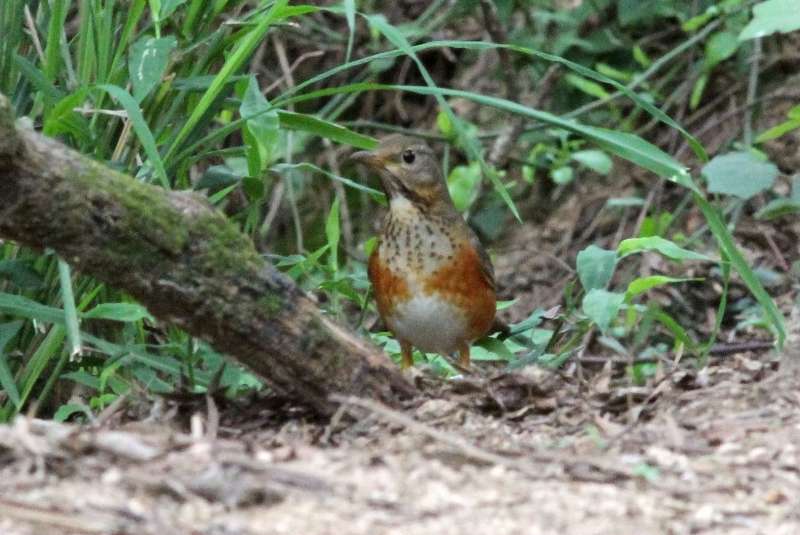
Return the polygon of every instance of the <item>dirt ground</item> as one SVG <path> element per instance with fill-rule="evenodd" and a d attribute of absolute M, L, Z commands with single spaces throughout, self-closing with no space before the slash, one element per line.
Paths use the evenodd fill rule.
<path fill-rule="evenodd" d="M 431 396 L 399 412 L 351 398 L 331 421 L 317 421 L 301 409 L 267 395 L 246 405 L 217 407 L 216 403 L 163 401 L 146 406 L 115 406 L 86 427 L 22 418 L 0 430 L 0 534 L 18 535 L 106 533 L 123 534 L 389 534 L 533 533 L 550 534 L 800 534 L 800 371 L 791 366 L 780 367 L 771 355 L 739 355 L 717 359 L 700 373 L 679 367 L 667 372 L 649 388 L 609 389 L 607 366 L 581 388 L 561 375 L 542 370 L 427 385 Z M 138 422 L 137 410 L 149 411 Z"/>

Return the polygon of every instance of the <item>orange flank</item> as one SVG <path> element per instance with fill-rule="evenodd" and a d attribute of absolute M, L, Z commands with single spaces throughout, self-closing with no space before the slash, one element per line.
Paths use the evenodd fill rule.
<path fill-rule="evenodd" d="M 458 307 L 464 310 L 469 321 L 468 339 L 473 340 L 481 337 L 488 331 L 494 320 L 496 308 L 496 298 L 494 288 L 481 266 L 481 261 L 475 249 L 468 245 L 464 245 L 456 254 L 453 261 L 445 264 L 426 280 L 425 287 L 426 291 L 433 293 L 438 293 Z"/>
<path fill-rule="evenodd" d="M 378 245 L 369 258 L 368 269 L 368 276 L 373 285 L 378 310 L 382 318 L 387 318 L 391 315 L 398 303 L 404 301 L 410 297 L 409 290 L 405 279 L 393 273 L 391 269 L 381 260 L 379 253 L 380 248 Z"/>

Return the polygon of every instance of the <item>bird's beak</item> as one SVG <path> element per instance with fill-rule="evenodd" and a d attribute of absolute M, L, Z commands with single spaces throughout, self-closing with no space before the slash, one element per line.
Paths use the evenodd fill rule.
<path fill-rule="evenodd" d="M 359 151 L 352 154 L 349 159 L 354 162 L 363 164 L 370 168 L 377 170 L 382 169 L 385 165 L 385 158 L 372 151 Z"/>

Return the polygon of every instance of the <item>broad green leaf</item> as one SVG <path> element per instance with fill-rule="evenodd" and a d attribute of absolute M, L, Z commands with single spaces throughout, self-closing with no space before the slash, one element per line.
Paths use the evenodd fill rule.
<path fill-rule="evenodd" d="M 247 140 L 257 146 L 250 148 L 256 152 L 248 161 L 255 162 L 249 169 L 251 176 L 257 176 L 273 161 L 278 150 L 279 133 L 279 122 L 277 110 L 273 109 L 267 100 L 262 94 L 255 77 L 250 76 L 239 110 L 241 117 L 253 117 L 245 122 L 251 136 Z"/>
<path fill-rule="evenodd" d="M 571 159 L 578 162 L 599 174 L 604 175 L 608 175 L 611 171 L 613 167 L 613 163 L 610 157 L 605 152 L 597 150 L 583 150 L 575 152 L 571 155 Z"/>
<path fill-rule="evenodd" d="M 720 63 L 733 55 L 738 48 L 739 42 L 736 35 L 731 32 L 725 31 L 720 31 L 713 34 L 706 43 L 704 61 L 704 69 L 710 70 Z"/>
<path fill-rule="evenodd" d="M 156 321 L 144 306 L 134 303 L 101 303 L 82 315 L 83 319 L 100 319 L 124 322 L 134 322 L 146 319 L 150 321 Z"/>
<path fill-rule="evenodd" d="M 362 149 L 371 150 L 378 146 L 378 141 L 374 138 L 355 132 L 335 123 L 306 114 L 279 110 L 278 113 L 281 128 L 304 131 L 329 139 L 335 142 L 346 144 Z"/>
<path fill-rule="evenodd" d="M 622 257 L 643 251 L 654 250 L 671 259 L 680 261 L 685 260 L 714 261 L 710 257 L 681 247 L 671 241 L 659 236 L 649 236 L 651 237 L 632 238 L 623 240 L 618 246 L 617 253 Z"/>
<path fill-rule="evenodd" d="M 149 36 L 142 36 L 132 45 L 128 64 L 130 78 L 133 89 L 133 97 L 140 104 L 155 86 L 159 84 L 168 64 L 170 55 L 177 45 L 177 40 L 172 36 L 157 38 Z"/>
<path fill-rule="evenodd" d="M 756 4 L 753 8 L 753 18 L 740 33 L 739 40 L 745 40 L 765 36 L 777 32 L 786 33 L 800 29 L 800 7 L 797 0 L 767 0 Z"/>
<path fill-rule="evenodd" d="M 776 166 L 770 162 L 762 161 L 749 151 L 729 153 L 715 157 L 702 168 L 702 173 L 708 181 L 708 188 L 710 192 L 732 195 L 746 200 L 772 187 L 779 171 Z"/>
<path fill-rule="evenodd" d="M 146 121 L 136 100 L 125 90 L 117 86 L 108 84 L 103 84 L 98 87 L 108 93 L 121 104 L 126 111 L 136 134 L 162 185 L 166 189 L 170 189 L 170 184 L 163 162 L 157 148 L 155 139 Z"/>
<path fill-rule="evenodd" d="M 613 276 L 617 262 L 617 252 L 603 249 L 595 245 L 590 245 L 578 253 L 576 260 L 576 267 L 580 281 L 584 289 L 588 291 L 595 289 L 603 289 L 607 287 Z"/>
<path fill-rule="evenodd" d="M 604 289 L 594 288 L 585 295 L 582 302 L 582 307 L 583 313 L 593 321 L 603 333 L 607 330 L 611 323 L 617 316 L 622 305 L 625 299 L 625 294 L 622 293 L 610 292 Z"/>
<path fill-rule="evenodd" d="M 550 171 L 550 176 L 554 183 L 561 185 L 567 184 L 572 181 L 574 177 L 574 173 L 572 168 L 568 166 L 563 166 L 554 169 Z"/>
<path fill-rule="evenodd" d="M 472 203 L 477 196 L 481 175 L 480 165 L 476 162 L 472 162 L 468 165 L 463 165 L 455 166 L 450 173 L 447 180 L 449 191 L 457 210 L 462 211 L 466 210 Z"/>
<path fill-rule="evenodd" d="M 629 284 L 625 294 L 628 301 L 641 294 L 653 288 L 668 284 L 701 280 L 703 279 L 689 278 L 678 278 L 660 275 L 655 275 L 653 276 L 641 277 L 633 280 Z"/>
<path fill-rule="evenodd" d="M 485 337 L 475 342 L 474 346 L 485 350 L 489 353 L 482 358 L 479 355 L 475 354 L 475 360 L 484 360 L 497 359 L 509 361 L 513 359 L 514 355 L 505 343 L 493 337 Z"/>

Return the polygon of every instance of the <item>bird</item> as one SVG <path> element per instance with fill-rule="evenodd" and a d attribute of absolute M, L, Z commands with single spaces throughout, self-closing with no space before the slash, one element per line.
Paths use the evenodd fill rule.
<path fill-rule="evenodd" d="M 470 345 L 487 333 L 492 325 L 496 315 L 496 289 L 492 263 L 476 235 L 455 207 L 434 152 L 424 141 L 404 135 L 391 135 L 381 140 L 374 150 L 355 152 L 350 158 L 378 175 L 389 205 L 378 241 L 368 260 L 368 276 L 372 285 L 379 315 L 400 344 L 402 357 L 401 369 L 413 367 L 413 347 L 425 352 L 453 356 L 458 352 L 459 366 L 468 370 L 470 366 Z"/>

